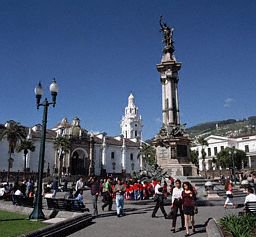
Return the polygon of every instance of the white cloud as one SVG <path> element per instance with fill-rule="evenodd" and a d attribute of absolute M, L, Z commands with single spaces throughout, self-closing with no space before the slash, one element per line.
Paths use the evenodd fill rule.
<path fill-rule="evenodd" d="M 235 100 L 232 98 L 228 98 L 224 100 L 224 107 L 227 108 L 231 107 L 231 106 Z"/>
<path fill-rule="evenodd" d="M 156 117 L 158 118 L 155 118 L 155 123 L 160 124 L 162 124 L 162 119 L 160 117 Z"/>

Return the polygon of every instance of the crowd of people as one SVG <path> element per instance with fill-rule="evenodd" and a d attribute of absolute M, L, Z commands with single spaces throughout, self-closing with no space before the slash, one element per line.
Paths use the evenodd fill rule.
<path fill-rule="evenodd" d="M 11 182 L 11 184 L 7 183 L 2 184 L 0 188 L 0 197 L 1 197 L 7 200 L 10 200 L 14 203 L 12 204 L 16 204 L 15 197 L 16 196 L 20 196 L 29 198 L 33 198 L 34 196 L 34 181 L 31 179 L 24 179 L 23 181 L 19 181 L 17 180 L 14 184 L 14 186 Z"/>
<path fill-rule="evenodd" d="M 84 197 L 83 193 L 86 188 L 90 189 L 93 207 L 93 217 L 98 217 L 98 201 L 101 196 L 101 208 L 103 212 L 104 210 L 112 211 L 113 200 L 115 201 L 116 207 L 116 213 L 117 217 L 125 216 L 124 207 L 125 200 L 130 200 L 134 201 L 152 199 L 155 201 L 155 206 L 152 213 L 152 218 L 155 218 L 159 208 L 166 219 L 172 219 L 171 231 L 174 233 L 178 230 L 176 225 L 178 215 L 181 219 L 181 225 L 180 229 L 186 231 L 185 236 L 190 236 L 190 225 L 192 232 L 196 232 L 194 216 L 198 211 L 196 204 L 197 194 L 196 188 L 186 181 L 182 183 L 179 179 L 174 180 L 172 177 L 155 179 L 147 179 L 139 180 L 134 178 L 128 179 L 123 179 L 108 177 L 101 179 L 95 176 L 91 176 L 86 182 L 82 176 L 73 184 L 72 188 L 67 189 L 67 182 L 66 187 L 67 192 L 64 196 L 65 199 L 77 199 L 85 208 L 84 201 Z M 26 180 L 14 182 L 14 185 L 10 184 L 2 184 L 0 187 L 0 197 L 8 196 L 15 205 L 15 199 L 14 197 L 18 195 L 23 197 L 32 198 L 34 197 L 34 183 L 33 179 L 26 179 Z M 58 178 L 55 178 L 51 181 L 49 181 L 44 190 L 44 198 L 54 198 L 59 190 L 59 185 Z M 233 183 L 230 178 L 226 177 L 225 180 L 226 199 L 224 205 L 224 209 L 229 205 L 236 207 L 233 201 Z M 244 204 L 248 202 L 256 202 L 253 185 L 247 186 L 247 195 L 245 199 Z M 171 212 L 167 213 L 164 207 L 164 203 L 168 196 L 170 196 L 171 204 Z M 250 184 L 255 180 L 249 175 L 248 177 Z"/>
<path fill-rule="evenodd" d="M 163 179 L 163 185 L 161 185 L 162 179 L 156 179 L 141 182 L 140 180 L 134 179 L 123 180 L 121 179 L 108 177 L 100 181 L 97 177 L 92 177 L 86 182 L 84 182 L 82 176 L 76 183 L 75 187 L 76 193 L 81 192 L 86 184 L 89 188 L 90 187 L 93 206 L 93 216 L 97 218 L 98 212 L 98 200 L 100 195 L 102 198 L 102 204 L 101 208 L 103 212 L 106 209 L 111 212 L 114 199 L 116 203 L 116 213 L 117 217 L 125 216 L 124 209 L 124 200 L 144 200 L 152 197 L 156 203 L 152 213 L 152 218 L 156 217 L 159 207 L 166 219 L 172 218 L 172 226 L 171 231 L 176 232 L 177 231 L 176 226 L 178 212 L 180 213 L 181 221 L 181 229 L 187 231 L 185 236 L 189 236 L 189 227 L 192 226 L 192 231 L 195 232 L 194 216 L 197 212 L 196 201 L 196 189 L 188 182 L 183 182 L 183 185 L 179 179 L 175 180 L 171 177 L 167 180 Z M 169 194 L 171 197 L 171 212 L 167 214 L 164 207 L 164 201 Z"/>

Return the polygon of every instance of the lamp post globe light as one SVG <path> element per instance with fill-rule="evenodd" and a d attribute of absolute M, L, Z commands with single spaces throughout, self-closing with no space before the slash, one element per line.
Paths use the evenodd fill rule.
<path fill-rule="evenodd" d="M 52 102 L 48 102 L 47 97 L 41 104 L 41 98 L 43 94 L 43 89 L 41 83 L 40 83 L 36 86 L 34 91 L 36 96 L 36 105 L 38 110 L 41 105 L 44 109 L 43 113 L 42 128 L 39 158 L 38 168 L 37 189 L 35 197 L 34 209 L 33 210 L 28 219 L 35 220 L 45 219 L 44 212 L 43 214 L 42 207 L 42 186 L 43 180 L 44 164 L 45 148 L 46 132 L 47 120 L 48 108 L 51 104 L 54 108 L 56 104 L 56 99 L 58 92 L 59 89 L 55 79 L 53 79 L 53 81 L 50 86 L 50 90 L 52 98 Z"/>

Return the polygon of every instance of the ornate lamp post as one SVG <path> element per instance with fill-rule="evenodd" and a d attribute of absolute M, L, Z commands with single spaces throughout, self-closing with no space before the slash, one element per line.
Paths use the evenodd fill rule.
<path fill-rule="evenodd" d="M 43 89 L 41 83 L 39 82 L 34 91 L 36 96 L 37 110 L 41 106 L 45 107 L 44 108 L 42 124 L 42 130 L 40 148 L 38 171 L 37 191 L 36 192 L 34 208 L 32 212 L 29 217 L 29 219 L 39 220 L 40 219 L 45 219 L 44 212 L 43 214 L 42 207 L 42 183 L 43 179 L 44 163 L 45 150 L 46 130 L 47 120 L 48 108 L 51 104 L 54 108 L 55 107 L 56 101 L 56 97 L 59 89 L 55 79 L 54 79 L 49 88 L 51 93 L 52 98 L 52 102 L 48 102 L 47 98 L 41 103 L 40 101 L 43 94 Z"/>

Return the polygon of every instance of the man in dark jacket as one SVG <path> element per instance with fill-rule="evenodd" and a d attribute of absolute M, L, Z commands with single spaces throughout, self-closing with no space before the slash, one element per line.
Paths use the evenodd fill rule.
<path fill-rule="evenodd" d="M 93 205 L 93 209 L 94 209 L 93 213 L 93 217 L 97 217 L 98 213 L 97 203 L 99 194 L 100 192 L 100 184 L 97 178 L 98 177 L 91 177 L 88 182 L 88 186 L 91 188 L 91 192 Z"/>

